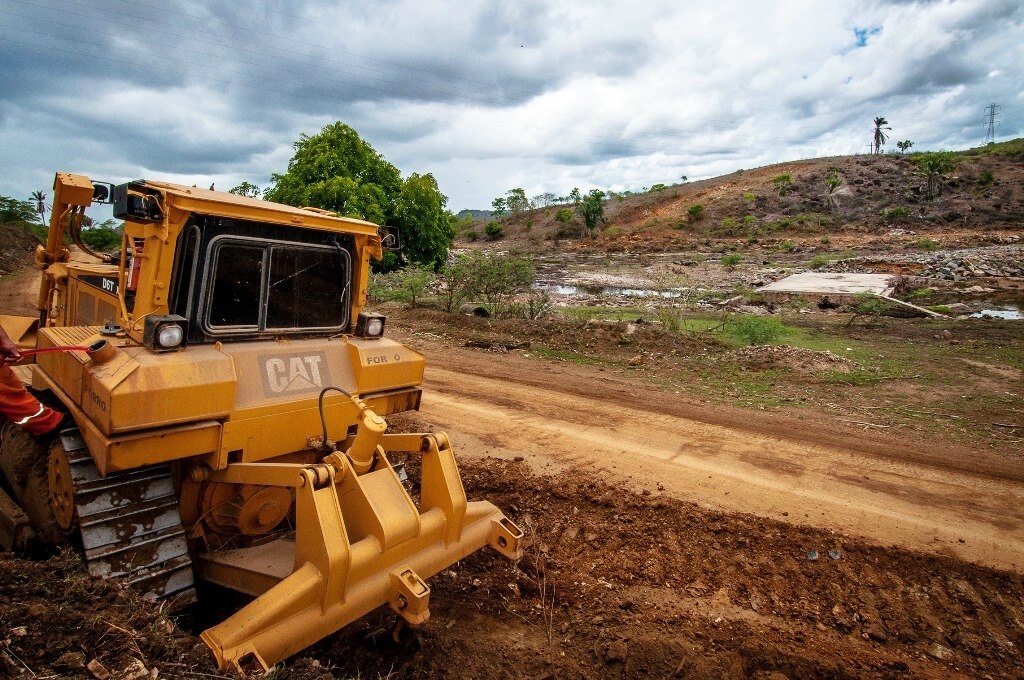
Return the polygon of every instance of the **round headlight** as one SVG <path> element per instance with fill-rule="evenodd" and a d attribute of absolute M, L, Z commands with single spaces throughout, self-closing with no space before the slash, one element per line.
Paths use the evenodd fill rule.
<path fill-rule="evenodd" d="M 177 324 L 167 324 L 160 327 L 157 332 L 157 341 L 160 347 L 165 348 L 172 348 L 182 344 L 184 337 L 184 332 L 182 327 Z"/>
<path fill-rule="evenodd" d="M 384 321 L 380 318 L 372 318 L 367 321 L 366 331 L 367 335 L 372 337 L 381 335 L 383 332 Z"/>

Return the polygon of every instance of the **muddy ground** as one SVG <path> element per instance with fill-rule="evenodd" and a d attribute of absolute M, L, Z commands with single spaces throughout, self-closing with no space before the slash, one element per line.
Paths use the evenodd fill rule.
<path fill-rule="evenodd" d="M 527 554 L 515 565 L 485 550 L 432 578 L 431 617 L 411 646 L 397 649 L 388 639 L 393 617 L 378 611 L 281 665 L 273 678 L 462 678 L 1003 678 L 1024 677 L 1024 529 L 1021 524 L 1021 325 L 987 319 L 856 319 L 840 310 L 784 309 L 784 323 L 818 342 L 811 349 L 743 349 L 716 332 L 668 332 L 656 305 L 616 298 L 608 307 L 637 308 L 641 322 L 563 317 L 536 322 L 450 317 L 430 308 L 387 307 L 390 331 L 428 356 L 428 374 L 421 413 L 394 420 L 400 430 L 452 430 L 467 493 L 496 503 L 528 533 Z M 168 616 L 119 585 L 90 580 L 70 553 L 35 562 L 0 553 L 0 677 L 95 677 L 84 665 L 97 660 L 116 677 L 220 677 L 195 634 L 239 602 L 224 591 L 206 591 L 201 609 Z M 733 276 L 764 276 L 765 265 L 732 268 L 680 255 L 660 270 L 710 281 L 718 301 L 692 296 L 682 316 L 700 316 L 734 295 Z M 3 305 L 31 313 L 31 274 L 0 279 Z M 634 281 L 644 272 L 607 272 Z"/>

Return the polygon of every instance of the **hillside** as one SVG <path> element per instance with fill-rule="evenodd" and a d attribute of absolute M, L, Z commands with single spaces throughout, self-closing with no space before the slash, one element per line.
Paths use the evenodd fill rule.
<path fill-rule="evenodd" d="M 1024 138 L 963 152 L 844 156 L 787 162 L 627 196 L 613 195 L 605 204 L 605 221 L 594 239 L 586 238 L 579 216 L 566 225 L 555 220 L 558 210 L 573 205 L 555 205 L 497 218 L 505 236 L 497 240 L 502 247 L 537 252 L 555 248 L 592 251 L 687 250 L 696 247 L 718 251 L 752 248 L 774 249 L 789 241 L 785 249 L 817 250 L 830 245 L 870 246 L 876 237 L 925 234 L 943 247 L 966 246 L 999 241 L 1000 232 L 1019 229 L 1024 222 Z M 456 241 L 459 247 L 488 243 L 482 220 L 463 224 Z M 922 164 L 929 158 L 948 161 L 951 169 L 934 178 L 931 197 Z M 826 203 L 826 179 L 834 174 L 841 180 L 837 209 Z M 698 204 L 704 208 L 696 220 L 689 212 Z"/>

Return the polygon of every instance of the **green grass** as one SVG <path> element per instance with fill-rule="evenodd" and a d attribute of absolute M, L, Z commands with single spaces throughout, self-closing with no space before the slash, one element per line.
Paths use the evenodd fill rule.
<path fill-rule="evenodd" d="M 571 319 L 584 320 L 595 319 L 621 321 L 631 320 L 650 315 L 650 310 L 638 307 L 577 306 L 557 307 L 555 311 L 559 316 Z"/>

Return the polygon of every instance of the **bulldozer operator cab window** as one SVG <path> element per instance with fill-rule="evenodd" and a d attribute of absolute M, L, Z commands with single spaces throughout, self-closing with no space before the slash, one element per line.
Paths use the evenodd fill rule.
<path fill-rule="evenodd" d="M 349 254 L 340 247 L 282 242 L 263 242 L 224 235 L 211 242 L 211 269 L 208 298 L 209 302 L 204 325 L 209 333 L 216 335 L 227 333 L 272 333 L 292 331 L 343 331 L 348 324 Z"/>
<path fill-rule="evenodd" d="M 349 327 L 353 240 L 349 235 L 279 225 L 194 215 L 177 240 L 168 304 L 170 313 L 183 316 L 190 321 L 189 343 L 274 336 L 344 333 Z"/>

